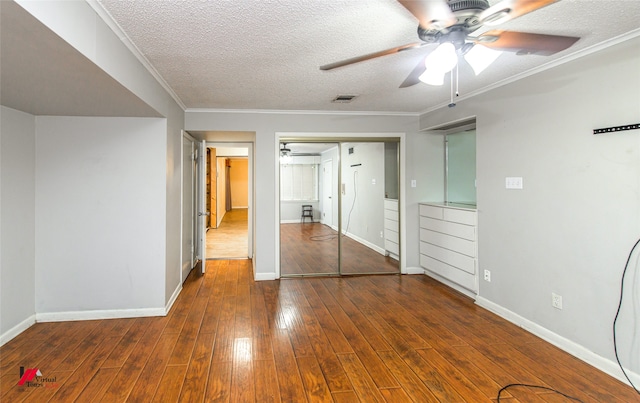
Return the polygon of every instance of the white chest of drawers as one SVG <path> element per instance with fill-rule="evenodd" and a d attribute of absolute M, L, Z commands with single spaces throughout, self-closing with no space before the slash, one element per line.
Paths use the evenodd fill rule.
<path fill-rule="evenodd" d="M 436 278 L 443 279 L 446 283 L 467 294 L 477 295 L 478 289 L 477 240 L 477 211 L 472 208 L 456 207 L 440 204 L 421 203 L 419 207 L 420 215 L 420 265 L 430 274 L 434 274 Z"/>
<path fill-rule="evenodd" d="M 384 199 L 384 234 L 385 254 L 399 261 L 399 221 L 398 200 L 392 199 Z"/>

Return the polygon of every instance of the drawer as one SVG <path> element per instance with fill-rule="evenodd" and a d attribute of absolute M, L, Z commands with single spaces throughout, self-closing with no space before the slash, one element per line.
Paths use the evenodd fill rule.
<path fill-rule="evenodd" d="M 471 257 L 446 249 L 424 242 L 420 242 L 420 254 L 428 256 L 434 259 L 464 271 L 470 274 L 475 274 L 475 259 Z"/>
<path fill-rule="evenodd" d="M 461 286 L 474 292 L 477 292 L 476 280 L 475 276 L 451 266 L 424 255 L 420 255 L 420 265 L 429 272 L 437 274 L 442 277 Z"/>
<path fill-rule="evenodd" d="M 445 218 L 444 217 L 443 212 L 443 208 L 441 207 L 432 206 L 428 205 L 422 205 L 422 203 L 419 207 L 419 212 L 420 216 L 424 216 L 432 218 L 441 219 Z"/>
<path fill-rule="evenodd" d="M 396 200 L 385 199 L 384 202 L 384 209 L 392 210 L 397 212 L 398 210 L 398 201 Z"/>
<path fill-rule="evenodd" d="M 472 257 L 476 257 L 476 243 L 473 241 L 424 229 L 420 229 L 420 241 L 428 243 L 466 255 Z"/>
<path fill-rule="evenodd" d="M 453 209 L 447 208 L 449 209 L 444 209 L 444 220 L 468 225 L 476 225 L 476 218 L 477 214 L 476 211 L 463 210 Z"/>
<path fill-rule="evenodd" d="M 399 255 L 399 247 L 398 243 L 387 240 L 385 240 L 385 250 L 394 254 Z"/>
<path fill-rule="evenodd" d="M 399 221 L 399 215 L 397 211 L 396 211 L 385 209 L 384 212 L 384 218 L 387 219 L 387 218 L 392 220 Z"/>
<path fill-rule="evenodd" d="M 397 231 L 389 230 L 385 230 L 384 234 L 385 240 L 389 240 L 396 243 L 399 243 L 399 235 Z"/>
<path fill-rule="evenodd" d="M 385 218 L 384 222 L 384 226 L 385 230 L 388 230 L 399 231 L 399 225 L 398 221 Z"/>
<path fill-rule="evenodd" d="M 441 233 L 473 241 L 476 241 L 476 227 L 474 226 L 438 220 L 426 217 L 420 217 L 420 228 L 422 228 Z"/>

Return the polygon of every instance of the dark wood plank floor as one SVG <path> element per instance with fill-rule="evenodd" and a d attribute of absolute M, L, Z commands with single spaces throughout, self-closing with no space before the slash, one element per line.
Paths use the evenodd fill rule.
<path fill-rule="evenodd" d="M 306 222 L 299 224 L 280 224 L 280 230 L 281 260 L 280 265 L 282 276 L 294 275 L 335 275 L 339 274 L 338 261 L 338 232 L 323 224 Z M 342 259 L 341 274 L 363 274 L 400 273 L 398 261 L 383 255 L 346 236 L 342 236 Z"/>
<path fill-rule="evenodd" d="M 218 261 L 209 261 L 204 277 L 192 272 L 168 317 L 163 317 L 36 324 L 0 349 L 0 401 L 157 402 L 225 401 L 242 402 L 385 402 L 473 402 L 494 401 L 501 386 L 511 383 L 529 383 L 558 389 L 585 402 L 640 402 L 639 396 L 629 387 L 475 305 L 471 300 L 423 275 L 301 278 L 254 283 L 249 260 Z M 504 402 L 560 402 L 569 400 L 547 391 L 514 388 L 502 397 Z M 43 387 L 18 386 L 20 366 L 39 369 L 44 377 Z"/>

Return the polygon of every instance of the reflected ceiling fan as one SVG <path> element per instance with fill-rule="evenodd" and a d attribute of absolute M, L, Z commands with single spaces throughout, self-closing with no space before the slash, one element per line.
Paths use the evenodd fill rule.
<path fill-rule="evenodd" d="M 423 82 L 433 85 L 442 85 L 445 75 L 457 66 L 459 56 L 463 56 L 477 76 L 505 50 L 521 55 L 550 55 L 566 49 L 573 45 L 579 38 L 573 37 L 498 30 L 490 30 L 477 36 L 470 35 L 483 26 L 494 26 L 513 19 L 541 8 L 560 0 L 503 0 L 492 6 L 485 0 L 397 0 L 419 20 L 418 36 L 421 41 L 321 66 L 320 70 L 329 70 L 433 44 L 440 44 L 418 64 L 399 87 L 404 88 Z"/>

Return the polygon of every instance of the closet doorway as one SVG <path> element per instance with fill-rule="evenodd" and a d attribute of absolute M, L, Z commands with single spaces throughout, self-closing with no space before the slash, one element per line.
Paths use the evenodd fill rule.
<path fill-rule="evenodd" d="M 280 238 L 280 277 L 379 274 L 400 273 L 400 226 L 398 202 L 400 181 L 399 138 L 333 139 L 281 138 L 279 153 Z M 311 217 L 304 213 L 305 205 L 312 210 Z"/>

